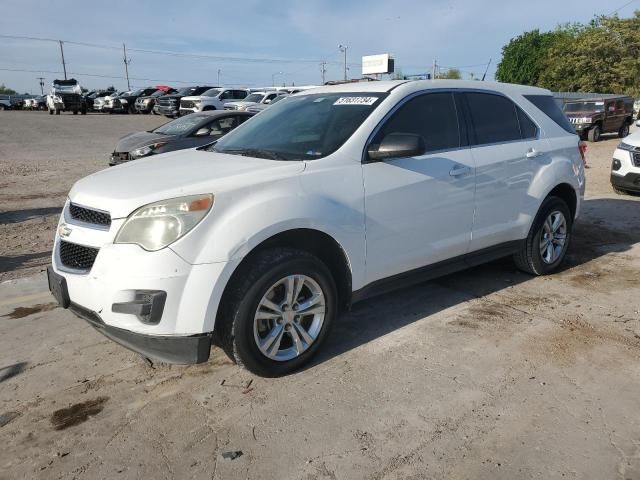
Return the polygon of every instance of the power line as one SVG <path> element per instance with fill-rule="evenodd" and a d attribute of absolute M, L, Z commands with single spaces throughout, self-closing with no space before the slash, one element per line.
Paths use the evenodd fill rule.
<path fill-rule="evenodd" d="M 619 7 L 607 15 L 609 15 L 609 16 L 613 15 L 627 6 L 635 2 L 637 0 L 630 0 L 630 1 Z"/>
<path fill-rule="evenodd" d="M 181 52 L 136 48 L 129 47 L 129 52 L 135 52 L 159 55 L 183 57 L 240 63 L 311 63 L 316 64 L 321 60 L 315 59 L 276 58 L 274 57 L 238 57 L 218 55 L 200 54 Z M 66 44 L 97 48 L 116 50 L 120 50 L 120 47 L 116 47 L 108 45 L 56 39 L 16 35 L 7 35 L 1 34 L 0 38 L 37 41 L 55 42 L 57 43 L 62 42 Z M 330 63 L 340 64 L 341 62 L 335 61 Z"/>

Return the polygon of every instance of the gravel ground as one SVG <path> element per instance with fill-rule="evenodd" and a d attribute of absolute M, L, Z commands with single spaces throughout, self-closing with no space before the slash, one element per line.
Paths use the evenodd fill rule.
<path fill-rule="evenodd" d="M 282 379 L 259 379 L 236 367 L 216 348 L 210 363 L 194 366 L 148 365 L 137 356 L 121 348 L 52 303 L 41 268 L 47 263 L 57 213 L 73 180 L 106 166 L 106 156 L 121 134 L 161 124 L 160 117 L 122 116 L 53 117 L 35 112 L 0 112 L 0 275 L 7 280 L 0 287 L 0 478 L 161 478 L 404 479 L 441 478 L 640 479 L 640 285 L 640 198 L 614 195 L 608 182 L 610 158 L 618 138 L 589 145 L 588 193 L 565 268 L 554 276 L 533 278 L 517 272 L 509 260 L 498 261 L 361 303 L 339 319 L 322 353 L 308 369 Z M 223 454 L 241 451 L 233 461 Z"/>

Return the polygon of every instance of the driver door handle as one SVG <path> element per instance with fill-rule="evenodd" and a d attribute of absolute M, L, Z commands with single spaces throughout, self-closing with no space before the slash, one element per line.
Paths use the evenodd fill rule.
<path fill-rule="evenodd" d="M 535 158 L 540 156 L 543 155 L 544 152 L 539 151 L 533 148 L 531 148 L 527 151 L 526 156 L 526 158 Z"/>
<path fill-rule="evenodd" d="M 462 165 L 457 165 L 457 166 L 450 170 L 449 175 L 452 176 L 459 176 L 464 175 L 470 172 L 471 171 L 470 167 Z"/>

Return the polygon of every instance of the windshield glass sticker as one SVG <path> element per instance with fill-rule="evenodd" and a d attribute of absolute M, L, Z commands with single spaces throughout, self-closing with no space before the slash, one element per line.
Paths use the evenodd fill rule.
<path fill-rule="evenodd" d="M 377 101 L 378 97 L 341 97 L 335 101 L 333 105 L 364 105 L 368 106 L 372 105 Z"/>

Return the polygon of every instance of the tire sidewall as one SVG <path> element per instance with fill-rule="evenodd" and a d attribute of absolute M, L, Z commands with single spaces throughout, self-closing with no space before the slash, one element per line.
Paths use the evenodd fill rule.
<path fill-rule="evenodd" d="M 318 351 L 330 330 L 337 311 L 337 296 L 335 283 L 329 271 L 325 265 L 314 257 L 306 256 L 290 257 L 269 269 L 257 278 L 245 293 L 234 316 L 233 321 L 232 333 L 234 346 L 234 353 L 248 370 L 266 377 L 274 377 L 284 375 L 298 369 L 309 361 L 312 356 Z M 303 274 L 313 279 L 318 283 L 324 294 L 326 307 L 324 322 L 320 333 L 309 349 L 294 359 L 282 362 L 272 360 L 262 354 L 255 342 L 254 335 L 254 317 L 260 301 L 269 288 L 282 278 L 295 274 Z"/>
<path fill-rule="evenodd" d="M 547 274 L 557 269 L 564 260 L 571 241 L 573 222 L 570 211 L 566 203 L 561 199 L 557 197 L 549 197 L 542 205 L 531 229 L 530 238 L 531 258 L 535 271 L 541 274 Z M 543 226 L 546 219 L 552 212 L 557 210 L 561 212 L 564 216 L 567 223 L 567 237 L 560 256 L 553 264 L 548 264 L 542 259 L 539 246 L 543 231 Z"/>

